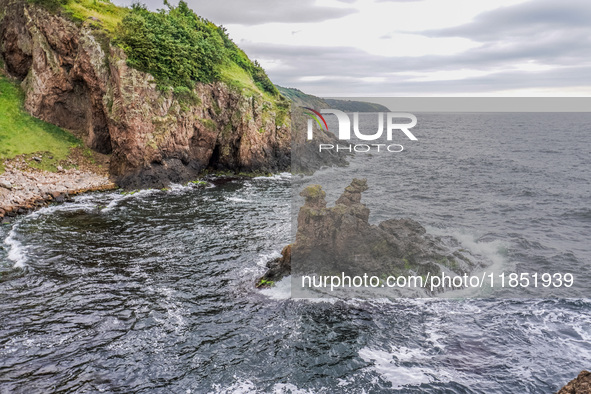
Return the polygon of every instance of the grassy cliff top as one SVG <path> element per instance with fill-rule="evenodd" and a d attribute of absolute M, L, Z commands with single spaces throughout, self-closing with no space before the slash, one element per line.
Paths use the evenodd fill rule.
<path fill-rule="evenodd" d="M 356 101 L 352 101 L 347 99 L 330 99 L 322 98 L 305 93 L 295 88 L 289 88 L 278 86 L 277 87 L 280 93 L 295 103 L 296 105 L 304 107 L 310 107 L 318 109 L 326 109 L 328 108 L 340 110 L 346 112 L 389 112 L 390 110 L 384 106 L 376 103 Z"/>
<path fill-rule="evenodd" d="M 5 159 L 9 159 L 19 155 L 30 155 L 42 152 L 46 153 L 44 159 L 40 164 L 32 160 L 31 165 L 38 168 L 49 170 L 55 170 L 55 166 L 61 161 L 66 160 L 74 147 L 81 147 L 82 143 L 71 134 L 58 127 L 35 118 L 26 113 L 23 108 L 23 94 L 19 86 L 14 82 L 8 79 L 0 73 L 0 173 L 3 172 L 2 163 Z"/>
<path fill-rule="evenodd" d="M 173 89 L 175 93 L 188 94 L 197 82 L 207 83 L 221 80 L 232 87 L 243 89 L 248 94 L 262 94 L 268 99 L 273 100 L 280 97 L 279 92 L 258 62 L 250 60 L 246 54 L 230 39 L 225 29 L 197 15 L 183 0 L 176 6 L 171 6 L 165 1 L 166 8 L 155 12 L 149 10 L 143 5 L 137 3 L 128 8 L 116 6 L 107 0 L 27 0 L 43 7 L 55 13 L 61 13 L 79 24 L 90 19 L 92 27 L 105 31 L 112 43 L 122 48 L 128 56 L 128 65 L 154 76 L 159 88 L 164 90 Z"/>

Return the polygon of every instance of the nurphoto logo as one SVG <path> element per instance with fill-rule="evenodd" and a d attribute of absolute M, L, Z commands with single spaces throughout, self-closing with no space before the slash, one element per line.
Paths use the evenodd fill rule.
<path fill-rule="evenodd" d="M 359 124 L 359 112 L 353 112 L 353 132 L 356 138 L 363 141 L 374 141 L 382 138 L 384 130 L 384 117 L 386 120 L 386 140 L 389 142 L 393 140 L 394 131 L 401 131 L 409 140 L 416 141 L 418 140 L 409 130 L 417 124 L 417 119 L 415 115 L 408 113 L 396 113 L 392 112 L 384 113 L 377 113 L 378 119 L 378 130 L 369 134 L 365 134 L 360 131 Z M 336 134 L 339 140 L 351 140 L 351 121 L 349 115 L 343 111 L 332 109 L 321 109 L 320 112 L 308 107 L 303 107 L 307 110 L 306 114 L 310 117 L 307 124 L 307 140 L 313 140 L 314 121 L 321 130 L 329 131 L 327 123 L 322 114 L 331 114 L 336 116 L 338 121 L 338 133 Z M 375 151 L 402 152 L 404 148 L 399 144 L 387 144 L 381 143 L 363 144 L 351 144 L 342 146 L 338 144 L 319 144 L 319 152 L 332 150 L 341 151 L 345 150 L 351 152 L 364 152 Z M 397 123 L 401 119 L 406 119 L 411 121 L 406 123 Z"/>

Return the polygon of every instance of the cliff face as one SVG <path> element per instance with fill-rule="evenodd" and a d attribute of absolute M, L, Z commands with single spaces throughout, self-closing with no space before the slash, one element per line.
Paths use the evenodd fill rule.
<path fill-rule="evenodd" d="M 197 84 L 193 96 L 181 98 L 157 89 L 152 76 L 127 66 L 125 52 L 111 44 L 105 33 L 99 27 L 101 21 L 90 19 L 79 25 L 59 15 L 54 15 L 39 7 L 15 0 L 0 0 L 0 52 L 8 74 L 21 79 L 25 97 L 25 108 L 34 116 L 77 133 L 90 148 L 102 153 L 111 153 L 110 171 L 120 185 L 129 187 L 156 186 L 193 179 L 206 167 L 239 171 L 277 171 L 289 169 L 291 129 L 288 103 L 279 99 L 274 102 L 266 101 L 263 95 L 246 94 L 223 83 Z"/>

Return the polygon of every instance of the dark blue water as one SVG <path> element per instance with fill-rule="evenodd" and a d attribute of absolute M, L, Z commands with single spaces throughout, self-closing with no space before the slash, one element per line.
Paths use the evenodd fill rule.
<path fill-rule="evenodd" d="M 296 188 L 310 180 L 280 176 L 247 180 L 232 180 L 207 188 L 175 187 L 170 191 L 145 191 L 132 195 L 108 193 L 79 196 L 74 202 L 44 209 L 0 228 L 0 381 L 0 393 L 63 392 L 170 392 L 179 393 L 226 392 L 329 393 L 336 392 L 529 393 L 553 392 L 591 364 L 591 300 L 588 295 L 554 299 L 431 299 L 315 301 L 289 299 L 289 279 L 262 293 L 253 289 L 254 280 L 264 272 L 264 264 L 290 242 L 290 207 L 292 182 Z M 354 175 L 367 177 L 371 188 L 364 195 L 373 222 L 402 215 L 418 220 L 433 234 L 448 236 L 501 269 L 568 269 L 587 282 L 591 251 L 590 176 L 591 116 L 584 114 L 418 114 L 417 144 L 401 141 L 406 151 L 394 157 L 355 157 L 348 168 L 323 170 L 315 179 L 325 179 L 329 202 L 338 196 Z M 383 163 L 367 176 L 367 160 Z M 377 203 L 388 198 L 392 204 Z"/>

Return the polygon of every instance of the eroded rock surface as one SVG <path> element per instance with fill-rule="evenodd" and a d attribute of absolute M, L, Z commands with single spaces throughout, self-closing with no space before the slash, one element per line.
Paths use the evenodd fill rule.
<path fill-rule="evenodd" d="M 298 213 L 296 239 L 289 249 L 284 249 L 282 258 L 269 263 L 267 272 L 263 278 L 277 280 L 290 272 L 297 275 L 314 273 L 319 274 L 331 274 L 343 272 L 348 275 L 372 274 L 376 275 L 425 274 L 438 275 L 442 270 L 459 274 L 468 273 L 478 264 L 465 253 L 446 247 L 439 239 L 427 234 L 425 229 L 417 222 L 408 218 L 386 220 L 376 226 L 369 223 L 370 210 L 361 202 L 362 193 L 368 189 L 367 181 L 363 179 L 354 179 L 336 202 L 334 207 L 327 207 L 326 194 L 320 185 L 307 186 L 300 194 L 306 200 Z"/>
<path fill-rule="evenodd" d="M 591 394 L 591 372 L 585 370 L 580 372 L 578 376 L 567 384 L 560 390 L 556 394 Z"/>

